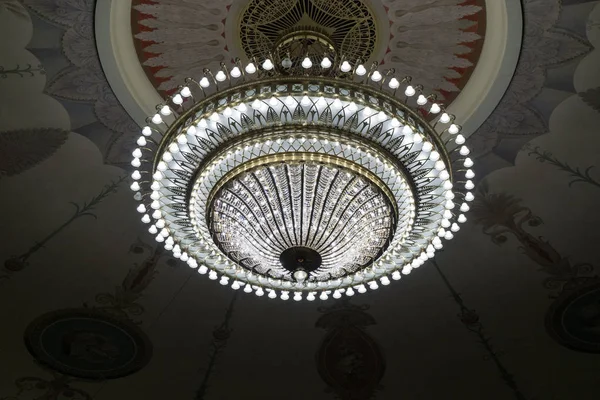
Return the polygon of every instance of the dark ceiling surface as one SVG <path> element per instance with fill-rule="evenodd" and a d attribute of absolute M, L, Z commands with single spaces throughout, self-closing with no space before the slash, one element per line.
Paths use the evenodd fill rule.
<path fill-rule="evenodd" d="M 437 257 L 397 283 L 346 301 L 300 302 L 272 301 L 222 287 L 174 259 L 156 245 L 139 220 L 129 188 L 128 161 L 138 129 L 121 107 L 103 74 L 94 42 L 94 0 L 0 0 L 0 276 L 0 400 L 43 399 L 282 399 L 468 399 L 591 400 L 600 397 L 600 257 L 596 247 L 599 241 L 600 165 L 600 52 L 600 1 L 577 0 L 523 0 L 525 27 L 520 61 L 510 87 L 494 113 L 469 140 L 477 155 L 477 198 L 466 225 Z M 462 0 L 403 0 L 408 5 L 424 8 L 456 7 Z"/>

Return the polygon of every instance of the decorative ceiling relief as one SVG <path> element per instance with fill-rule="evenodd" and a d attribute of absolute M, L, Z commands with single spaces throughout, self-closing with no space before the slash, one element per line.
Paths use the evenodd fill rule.
<path fill-rule="evenodd" d="M 96 195 L 89 200 L 82 203 L 71 202 L 74 208 L 73 215 L 50 232 L 43 239 L 39 240 L 25 252 L 19 255 L 13 256 L 4 261 L 4 269 L 10 273 L 6 276 L 22 270 L 29 265 L 29 258 L 41 249 L 53 238 L 71 225 L 75 221 L 82 217 L 88 216 L 98 219 L 94 212 L 95 207 L 101 203 L 108 195 L 117 191 L 118 187 L 124 180 L 126 176 L 122 176 L 117 180 L 107 185 Z"/>
<path fill-rule="evenodd" d="M 546 324 L 549 334 L 559 343 L 574 350 L 593 353 L 600 353 L 600 278 L 595 278 L 585 282 L 562 293 L 551 306 L 546 317 Z"/>
<path fill-rule="evenodd" d="M 74 130 L 90 137 L 102 151 L 106 163 L 120 165 L 126 163 L 124 156 L 130 152 L 125 143 L 137 131 L 138 127 L 122 107 L 114 95 L 102 71 L 95 43 L 94 30 L 94 0 L 64 0 L 57 2 L 50 2 L 43 0 L 23 0 L 26 5 L 39 16 L 64 30 L 60 43 L 55 44 L 60 48 L 60 57 L 65 57 L 69 65 L 51 77 L 44 92 L 60 100 L 70 113 L 80 112 L 82 103 L 87 105 L 97 121 L 102 124 L 103 128 L 93 127 L 93 121 L 88 121 L 85 126 L 78 127 Z M 56 63 L 57 55 L 49 56 L 48 62 Z"/>
<path fill-rule="evenodd" d="M 15 380 L 14 385 L 15 386 L 14 395 L 1 396 L 0 400 L 42 399 L 59 399 L 66 398 L 72 400 L 93 400 L 92 394 L 84 390 L 73 386 L 85 380 L 67 376 L 59 373 L 38 363 L 38 364 L 51 378 L 44 378 L 36 376 L 24 376 Z"/>
<path fill-rule="evenodd" d="M 583 183 L 595 186 L 600 188 L 600 181 L 592 176 L 591 172 L 596 165 L 591 165 L 582 170 L 580 167 L 572 167 L 566 162 L 560 160 L 550 152 L 539 147 L 532 147 L 528 144 L 524 147 L 528 152 L 528 156 L 534 156 L 539 162 L 548 164 L 568 174 L 570 178 L 569 185 L 570 186 L 577 183 Z"/>
<path fill-rule="evenodd" d="M 586 21 L 576 18 L 570 21 L 571 29 L 558 26 L 561 13 L 570 7 L 576 7 L 576 4 L 562 6 L 560 1 L 535 0 L 523 0 L 523 9 L 525 22 L 521 54 L 513 79 L 500 103 L 493 113 L 469 140 L 475 157 L 482 157 L 491 152 L 504 140 L 513 140 L 517 139 L 528 140 L 548 132 L 548 123 L 540 104 L 535 102 L 546 85 L 557 85 L 549 73 L 579 59 L 590 52 L 592 48 L 587 40 L 576 33 Z M 509 162 L 513 162 L 519 148 L 517 146 L 509 155 L 500 155 Z M 564 90 L 572 92 L 572 88 L 568 86 Z M 573 13 L 577 18 L 581 15 Z"/>
<path fill-rule="evenodd" d="M 138 324 L 142 323 L 134 318 L 141 316 L 145 311 L 144 307 L 138 302 L 142 297 L 145 290 L 150 284 L 157 273 L 157 266 L 158 262 L 164 255 L 164 249 L 146 244 L 142 240 L 138 239 L 138 241 L 131 246 L 130 252 L 134 253 L 142 253 L 146 251 L 150 253 L 141 263 L 135 263 L 133 267 L 129 270 L 121 284 L 115 288 L 113 293 L 100 293 L 95 296 L 95 303 L 91 308 L 98 311 L 102 311 L 110 314 L 117 318 L 131 321 Z M 85 304 L 86 308 L 91 305 Z"/>
<path fill-rule="evenodd" d="M 62 146 L 67 139 L 69 132 L 61 129 L 43 128 L 8 131 L 0 133 L 0 179 L 5 176 L 14 176 L 36 165 L 53 154 L 56 150 Z"/>
<path fill-rule="evenodd" d="M 235 292 L 232 297 L 230 302 L 225 312 L 224 318 L 221 324 L 214 329 L 212 333 L 213 338 L 209 347 L 209 358 L 207 366 L 204 368 L 205 372 L 200 386 L 195 395 L 194 400 L 205 400 L 208 391 L 210 387 L 210 379 L 216 372 L 216 368 L 219 357 L 225 349 L 225 348 L 233 330 L 230 326 L 231 319 L 233 315 L 235 305 L 239 292 Z"/>
<path fill-rule="evenodd" d="M 485 1 L 464 0 L 381 0 L 388 12 L 391 38 L 388 46 L 389 50 L 384 57 L 385 65 L 420 81 L 428 89 L 433 89 L 442 93 L 448 104 L 465 85 L 479 57 L 485 34 Z"/>
<path fill-rule="evenodd" d="M 366 312 L 370 307 L 366 305 L 356 306 L 345 299 L 330 306 L 318 308 L 323 314 L 316 323 L 316 327 L 328 330 L 316 355 L 318 373 L 340 400 L 368 400 L 374 398 L 377 390 L 381 389 L 380 382 L 384 375 L 386 366 L 384 357 L 379 346 L 371 336 L 366 332 L 365 328 L 376 323 L 375 319 Z"/>
<path fill-rule="evenodd" d="M 551 291 L 550 297 L 554 298 L 564 291 L 576 286 L 590 279 L 594 272 L 594 267 L 588 263 L 582 262 L 572 262 L 569 258 L 562 255 L 547 241 L 540 236 L 536 237 L 526 229 L 525 225 L 534 228 L 543 224 L 542 219 L 534 214 L 528 207 L 522 205 L 520 199 L 506 193 L 492 193 L 484 183 L 479 189 L 479 194 L 472 206 L 472 214 L 475 221 L 483 226 L 483 233 L 490 236 L 492 241 L 500 246 L 509 241 L 509 234 L 518 240 L 520 251 L 541 267 L 542 271 L 549 275 L 543 282 L 544 287 Z"/>
<path fill-rule="evenodd" d="M 37 58 L 25 48 L 31 40 L 33 27 L 29 14 L 18 0 L 5 0 L 0 3 L 0 47 L 2 54 L 0 61 L 0 92 L 11 95 L 0 97 L 0 119 L 2 123 L 0 130 L 0 178 L 17 175 L 38 164 L 49 157 L 63 145 L 70 130 L 70 123 L 65 111 L 59 103 L 42 92 L 46 81 L 45 69 Z M 35 113 L 27 112 L 30 108 L 36 109 Z"/>
<path fill-rule="evenodd" d="M 145 334 L 134 325 L 110 316 L 105 312 L 89 309 L 69 309 L 48 313 L 38 318 L 29 325 L 25 334 L 25 339 L 28 349 L 36 360 L 42 364 L 65 375 L 92 380 L 101 380 L 120 378 L 136 372 L 148 363 L 152 355 L 152 346 Z"/>
<path fill-rule="evenodd" d="M 480 343 L 487 353 L 484 359 L 488 360 L 492 360 L 506 386 L 513 392 L 515 399 L 520 400 L 527 400 L 522 392 L 513 374 L 511 374 L 501 359 L 503 352 L 495 349 L 492 343 L 492 338 L 486 332 L 479 314 L 476 310 L 468 308 L 465 303 L 461 294 L 457 292 L 435 260 L 431 260 L 433 265 L 448 289 L 451 293 L 452 297 L 458 306 L 460 310 L 458 317 L 461 323 L 466 327 L 468 331 L 475 335 Z"/>
<path fill-rule="evenodd" d="M 579 94 L 584 101 L 591 107 L 597 111 L 600 112 L 600 87 L 596 87 L 598 88 L 594 88 L 586 90 L 586 91 Z"/>
<path fill-rule="evenodd" d="M 162 91 L 172 91 L 188 76 L 202 77 L 205 68 L 218 69 L 220 62 L 228 62 L 235 57 L 245 58 L 260 55 L 265 56 L 273 50 L 275 33 L 305 26 L 312 26 L 332 34 L 340 52 L 350 59 L 359 58 L 366 62 L 371 55 L 384 54 L 382 61 L 386 68 L 395 68 L 398 73 L 412 76 L 428 90 L 435 90 L 448 105 L 466 84 L 479 58 L 485 34 L 485 0 L 435 0 L 426 2 L 418 1 L 365 1 L 357 3 L 343 1 L 301 0 L 274 1 L 255 3 L 242 1 L 237 8 L 232 0 L 222 1 L 134 0 L 132 28 L 140 61 L 153 85 Z M 371 41 L 375 49 L 371 52 L 348 47 L 351 39 L 358 37 Z M 372 11 L 376 8 L 383 8 L 388 21 L 375 18 Z M 226 30 L 231 25 L 233 32 Z"/>

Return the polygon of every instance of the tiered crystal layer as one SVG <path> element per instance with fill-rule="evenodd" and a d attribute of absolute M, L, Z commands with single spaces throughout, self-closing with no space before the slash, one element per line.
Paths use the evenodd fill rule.
<path fill-rule="evenodd" d="M 392 234 L 394 218 L 390 201 L 374 183 L 348 169 L 311 162 L 287 162 L 258 167 L 235 178 L 218 192 L 211 208 L 212 230 L 215 234 L 214 239 L 226 255 L 247 269 L 275 278 L 292 280 L 291 273 L 281 266 L 279 255 L 289 247 L 300 246 L 312 248 L 322 256 L 322 263 L 319 269 L 310 274 L 309 280 L 321 281 L 346 275 L 374 262 L 387 244 Z"/>

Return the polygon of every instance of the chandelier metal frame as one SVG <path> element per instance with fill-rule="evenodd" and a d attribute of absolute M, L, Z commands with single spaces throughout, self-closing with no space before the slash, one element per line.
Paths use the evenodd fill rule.
<path fill-rule="evenodd" d="M 376 62 L 367 69 L 359 60 L 352 64 L 342 56 L 333 60 L 324 57 L 318 66 L 307 56 L 302 63 L 303 74 L 290 75 L 267 58 L 260 63 L 255 58 L 245 65 L 237 58 L 229 68 L 224 62 L 216 73 L 206 68 L 200 80 L 188 78 L 178 91 L 156 107 L 157 113 L 148 119 L 133 153 L 134 181 L 131 187 L 140 203 L 137 210 L 143 214 L 142 222 L 150 224 L 149 231 L 180 259 L 209 278 L 256 295 L 289 299 L 292 292 L 295 300 L 348 296 L 386 285 L 417 268 L 442 247 L 441 238 L 449 240 L 466 220 L 464 213 L 469 210 L 468 202 L 473 200 L 473 164 L 460 127 L 433 95 L 426 96 L 421 85 L 412 86 L 410 77 L 397 78 L 394 69 L 381 72 Z M 213 242 L 210 230 L 209 206 L 215 193 L 234 175 L 272 160 L 299 159 L 303 157 L 313 162 L 325 162 L 335 156 L 348 168 L 358 171 L 370 171 L 384 185 L 380 188 L 395 199 L 396 231 L 385 245 L 379 258 L 343 276 L 320 280 L 297 281 L 262 275 L 239 266 Z"/>

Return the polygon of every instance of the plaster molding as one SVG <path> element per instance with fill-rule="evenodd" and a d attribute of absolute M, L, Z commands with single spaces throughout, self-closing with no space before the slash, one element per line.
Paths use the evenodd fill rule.
<path fill-rule="evenodd" d="M 480 60 L 476 66 L 471 78 L 457 98 L 449 107 L 449 111 L 457 116 L 457 120 L 462 121 L 464 135 L 469 136 L 476 131 L 495 109 L 508 87 L 516 68 L 520 52 L 523 27 L 521 0 L 486 0 L 487 27 L 485 40 Z M 146 116 L 155 114 L 155 106 L 163 100 L 147 77 L 137 57 L 131 29 L 131 0 L 98 0 L 96 8 L 95 29 L 98 51 L 104 72 L 111 87 L 124 108 L 139 125 L 145 125 Z"/>

